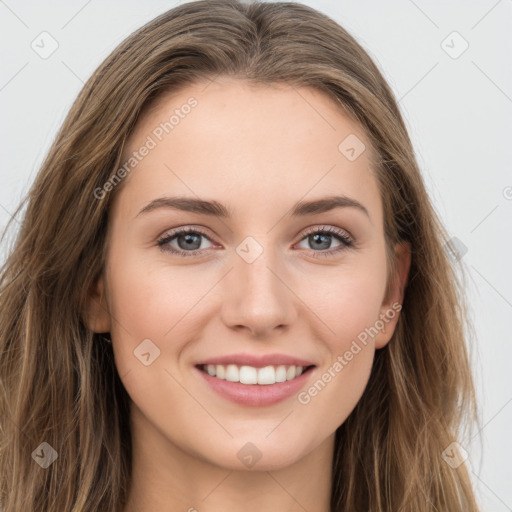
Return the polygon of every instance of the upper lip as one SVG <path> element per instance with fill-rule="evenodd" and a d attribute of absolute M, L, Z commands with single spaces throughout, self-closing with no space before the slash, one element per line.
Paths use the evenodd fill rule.
<path fill-rule="evenodd" d="M 284 354 L 274 354 L 254 355 L 240 353 L 242 354 L 234 354 L 215 357 L 201 361 L 196 364 L 197 366 L 210 364 L 213 365 L 223 365 L 234 364 L 238 366 L 250 366 L 260 368 L 267 366 L 277 366 L 281 365 L 290 366 L 294 365 L 303 367 L 314 366 L 314 363 L 306 360 Z"/>

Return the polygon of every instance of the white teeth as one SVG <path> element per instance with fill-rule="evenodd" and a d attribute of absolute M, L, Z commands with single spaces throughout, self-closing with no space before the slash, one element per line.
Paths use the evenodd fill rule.
<path fill-rule="evenodd" d="M 239 382 L 239 370 L 237 366 L 233 364 L 231 364 L 226 366 L 225 379 L 226 380 L 233 382 Z"/>
<path fill-rule="evenodd" d="M 287 374 L 286 367 L 282 365 L 278 366 L 277 367 L 275 373 L 275 381 L 278 382 L 285 382 L 287 379 Z M 294 367 L 289 367 L 292 368 L 296 368 Z"/>
<path fill-rule="evenodd" d="M 276 383 L 275 382 L 275 370 L 273 366 L 269 366 L 258 369 L 258 377 L 257 375 L 258 384 L 263 385 L 267 385 Z"/>
<path fill-rule="evenodd" d="M 222 365 L 209 365 L 203 365 L 203 370 L 211 376 L 221 379 L 227 380 L 231 382 L 239 382 L 243 384 L 252 385 L 256 384 L 263 385 L 269 385 L 294 379 L 304 373 L 305 367 L 292 365 L 290 366 L 281 365 L 275 366 L 268 366 L 261 368 L 257 368 L 245 365 L 240 367 L 234 364 Z"/>
<path fill-rule="evenodd" d="M 248 366 L 241 366 L 239 372 L 239 381 L 244 384 L 257 384 L 257 374 L 258 372 L 256 368 Z"/>

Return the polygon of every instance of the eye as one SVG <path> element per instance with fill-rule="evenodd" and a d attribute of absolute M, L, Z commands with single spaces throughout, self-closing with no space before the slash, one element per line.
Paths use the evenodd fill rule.
<path fill-rule="evenodd" d="M 337 228 L 331 227 L 324 227 L 320 228 L 314 228 L 306 233 L 305 237 L 301 241 L 306 241 L 310 247 L 308 248 L 319 249 L 313 251 L 313 257 L 327 257 L 354 246 L 354 241 L 350 235 L 346 232 Z M 339 244 L 336 248 L 330 249 L 333 237 L 338 240 Z"/>
<path fill-rule="evenodd" d="M 204 250 L 213 246 L 213 244 L 205 248 L 201 248 L 202 238 L 204 238 L 211 243 L 209 236 L 200 229 L 187 227 L 175 230 L 162 236 L 157 242 L 158 247 L 163 251 L 181 256 L 189 257 L 200 256 Z M 326 226 L 328 227 L 314 228 L 308 231 L 300 242 L 307 241 L 313 251 L 312 257 L 327 257 L 354 246 L 354 241 L 350 235 L 345 231 L 334 227 Z M 333 237 L 338 241 L 338 246 L 333 249 L 330 249 Z"/>
<path fill-rule="evenodd" d="M 200 249 L 202 238 L 211 239 L 203 232 L 196 228 L 182 228 L 170 233 L 166 233 L 163 237 L 159 238 L 157 244 L 160 248 L 163 251 L 184 256 L 197 256 L 204 249 Z M 178 247 L 171 245 L 172 242 L 177 242 Z"/>

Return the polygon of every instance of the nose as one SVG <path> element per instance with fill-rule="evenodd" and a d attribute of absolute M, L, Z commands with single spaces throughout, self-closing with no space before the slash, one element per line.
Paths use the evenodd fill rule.
<path fill-rule="evenodd" d="M 254 261 L 246 260 L 235 253 L 233 260 L 233 267 L 224 280 L 223 301 L 221 309 L 221 318 L 225 325 L 234 330 L 249 332 L 253 338 L 268 339 L 274 334 L 276 330 L 283 331 L 293 324 L 298 315 L 297 306 L 298 299 L 290 285 L 291 278 L 285 272 L 283 263 L 278 261 L 274 252 L 266 248 Z"/>

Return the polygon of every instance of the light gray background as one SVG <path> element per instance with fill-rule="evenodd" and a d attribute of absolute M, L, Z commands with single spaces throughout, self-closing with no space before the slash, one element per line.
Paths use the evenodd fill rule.
<path fill-rule="evenodd" d="M 461 259 L 471 278 L 468 290 L 476 329 L 473 356 L 482 420 L 483 451 L 479 450 L 479 436 L 463 446 L 468 450 L 471 473 L 484 511 L 501 512 L 512 510 L 512 492 L 510 474 L 512 408 L 511 361 L 512 274 L 510 268 L 512 257 L 512 174 L 510 165 L 512 153 L 512 38 L 512 4 L 511 0 L 430 2 L 424 0 L 362 1 L 309 0 L 303 2 L 330 15 L 352 33 L 375 59 L 395 92 L 409 128 L 431 197 L 451 236 L 457 237 L 468 249 Z M 160 13 L 182 2 L 170 1 L 28 1 L 0 0 L 0 38 L 1 42 L 0 101 L 2 150 L 0 154 L 0 229 L 6 224 L 22 195 L 26 193 L 67 111 L 86 79 L 115 46 L 131 32 Z M 43 60 L 30 46 L 44 30 L 51 34 L 59 46 L 51 56 Z M 466 44 L 470 45 L 465 52 L 457 56 Z"/>

